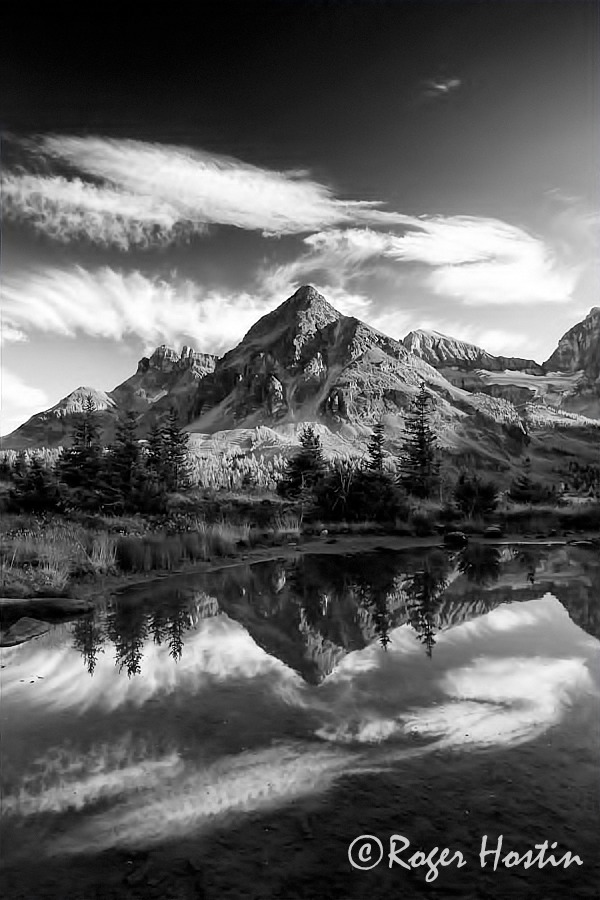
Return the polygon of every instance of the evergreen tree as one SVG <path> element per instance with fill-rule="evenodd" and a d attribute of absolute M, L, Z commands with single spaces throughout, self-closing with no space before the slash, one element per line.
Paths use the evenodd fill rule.
<path fill-rule="evenodd" d="M 378 422 L 375 426 L 368 445 L 368 452 L 369 456 L 368 467 L 373 472 L 384 473 L 384 449 L 385 439 L 384 426 L 383 422 Z"/>
<path fill-rule="evenodd" d="M 528 503 L 534 504 L 537 503 L 542 503 L 553 499 L 553 494 L 551 490 L 538 481 L 534 480 L 531 476 L 531 460 L 527 456 L 524 461 L 522 471 L 512 482 L 509 492 L 509 498 L 515 502 Z"/>
<path fill-rule="evenodd" d="M 13 463 L 11 472 L 13 480 L 21 476 L 25 476 L 28 470 L 28 466 L 29 464 L 27 455 L 25 450 L 19 450 Z"/>
<path fill-rule="evenodd" d="M 136 483 L 136 475 L 140 460 L 140 449 L 137 434 L 136 414 L 129 410 L 118 422 L 116 430 L 115 440 L 109 449 L 105 461 L 108 478 L 109 488 L 113 498 L 113 504 L 125 509 L 131 507 Z"/>
<path fill-rule="evenodd" d="M 311 425 L 306 425 L 300 436 L 301 450 L 287 462 L 286 471 L 277 488 L 280 495 L 290 499 L 299 499 L 303 496 L 308 497 L 322 478 L 326 469 L 326 465 L 321 441 Z"/>
<path fill-rule="evenodd" d="M 461 512 L 466 516 L 480 516 L 491 512 L 496 508 L 498 501 L 498 486 L 491 481 L 484 481 L 476 475 L 470 476 L 462 472 L 454 489 L 454 500 Z"/>
<path fill-rule="evenodd" d="M 419 391 L 410 408 L 405 420 L 406 435 L 402 446 L 400 462 L 401 471 L 400 482 L 410 494 L 423 498 L 429 497 L 438 479 L 439 467 L 436 457 L 436 438 L 430 426 L 430 407 L 431 399 L 423 382 Z"/>
<path fill-rule="evenodd" d="M 190 434 L 180 429 L 177 410 L 172 406 L 165 425 L 162 430 L 162 454 L 164 473 L 167 490 L 176 491 L 188 486 L 189 482 L 188 443 Z"/>
<path fill-rule="evenodd" d="M 58 508 L 60 497 L 58 486 L 54 472 L 46 467 L 38 456 L 33 456 L 26 467 L 20 466 L 13 472 L 13 484 L 9 493 L 9 504 L 14 510 L 19 511 L 36 513 L 51 512 Z"/>
<path fill-rule="evenodd" d="M 60 480 L 69 489 L 67 502 L 79 508 L 90 509 L 97 508 L 102 502 L 103 493 L 101 479 L 102 461 L 102 447 L 100 441 L 100 431 L 96 416 L 96 407 L 91 394 L 85 398 L 83 409 L 75 424 L 71 447 L 62 451 L 57 463 L 57 474 Z"/>
<path fill-rule="evenodd" d="M 0 462 L 0 480 L 6 481 L 10 481 L 12 474 L 12 467 L 9 460 L 8 455 L 4 453 Z"/>
<path fill-rule="evenodd" d="M 157 420 L 152 424 L 147 441 L 146 468 L 151 478 L 160 481 L 164 481 L 164 456 L 163 429 Z"/>

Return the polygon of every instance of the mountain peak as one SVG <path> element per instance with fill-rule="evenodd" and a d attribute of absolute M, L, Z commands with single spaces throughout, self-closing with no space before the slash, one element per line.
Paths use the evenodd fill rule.
<path fill-rule="evenodd" d="M 571 372 L 582 371 L 593 379 L 600 379 L 600 307 L 593 307 L 585 319 L 568 330 L 561 338 L 556 349 L 546 362 L 545 367 L 551 371 L 562 371 Z"/>
<path fill-rule="evenodd" d="M 266 341 L 271 342 L 286 333 L 294 343 L 302 342 L 309 336 L 330 324 L 342 318 L 341 314 L 331 306 L 325 298 L 311 285 L 304 285 L 274 310 L 261 318 L 247 333 L 240 346 L 262 346 Z"/>
<path fill-rule="evenodd" d="M 209 371 L 213 370 L 217 357 L 211 354 L 200 353 L 189 347 L 184 345 L 180 353 L 167 345 L 163 344 L 156 348 L 149 357 L 143 357 L 138 363 L 138 373 L 144 373 L 151 369 L 163 372 L 170 372 L 176 370 L 190 369 L 194 368 Z"/>
<path fill-rule="evenodd" d="M 310 284 L 300 286 L 295 292 L 284 304 L 289 304 L 304 309 L 314 306 L 324 306 L 332 310 L 332 308 L 326 299 Z"/>

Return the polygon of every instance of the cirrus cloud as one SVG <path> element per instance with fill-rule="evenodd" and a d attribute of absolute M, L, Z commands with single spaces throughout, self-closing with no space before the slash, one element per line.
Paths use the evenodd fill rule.
<path fill-rule="evenodd" d="M 36 330 L 44 333 L 73 337 L 80 334 L 119 341 L 131 335 L 140 338 L 149 347 L 163 342 L 178 345 L 191 338 L 198 349 L 208 352 L 220 352 L 241 338 L 254 322 L 273 307 L 273 302 L 250 293 L 240 292 L 229 294 L 216 291 L 205 291 L 191 281 L 170 282 L 157 278 L 150 278 L 137 271 L 126 273 L 106 267 L 94 271 L 74 266 L 70 268 L 47 267 L 24 274 L 6 275 L 4 279 L 4 319 L 10 329 L 28 333 Z"/>
<path fill-rule="evenodd" d="M 580 276 L 580 268 L 574 265 L 564 265 L 543 241 L 521 229 L 498 220 L 461 216 L 419 218 L 419 230 L 411 229 L 402 235 L 365 228 L 333 229 L 312 234 L 303 240 L 309 249 L 302 262 L 305 267 L 342 267 L 348 271 L 378 258 L 424 266 L 432 270 L 425 274 L 425 284 L 437 294 L 458 299 L 465 305 L 473 305 L 568 302 Z"/>
<path fill-rule="evenodd" d="M 136 141 L 89 137 L 47 136 L 34 147 L 37 154 L 47 163 L 71 167 L 79 176 L 71 178 L 53 174 L 40 175 L 7 173 L 3 184 L 6 214 L 58 239 L 67 241 L 84 237 L 95 242 L 122 247 L 169 242 L 205 230 L 209 224 L 227 225 L 271 235 L 300 234 L 341 224 L 363 223 L 394 225 L 417 223 L 413 217 L 382 209 L 379 201 L 343 200 L 336 197 L 330 187 L 311 179 L 305 170 L 277 171 L 244 163 L 236 159 L 182 147 Z"/>

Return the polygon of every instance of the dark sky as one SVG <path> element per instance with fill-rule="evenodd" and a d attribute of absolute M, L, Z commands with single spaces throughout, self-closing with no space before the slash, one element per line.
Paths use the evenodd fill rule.
<path fill-rule="evenodd" d="M 211 291 L 210 316 L 217 315 L 217 295 L 229 297 L 222 331 L 167 329 L 165 340 L 183 339 L 211 350 L 237 341 L 235 308 L 244 324 L 279 300 L 273 285 L 309 280 L 332 289 L 332 299 L 396 336 L 413 327 L 455 328 L 467 339 L 487 341 L 491 351 L 548 356 L 559 335 L 596 301 L 597 273 L 593 266 L 598 222 L 598 3 L 579 0 L 405 2 L 280 0 L 268 3 L 220 1 L 192 4 L 47 4 L 44 12 L 12 2 L 4 11 L 0 47 L 0 108 L 5 205 L 3 262 L 13 305 L 37 294 L 37 308 L 52 309 L 43 328 L 33 313 L 10 319 L 22 340 L 5 339 L 4 361 L 18 381 L 53 401 L 85 379 L 106 390 L 130 369 L 134 358 L 160 330 L 137 329 L 132 321 L 104 332 L 56 310 L 58 286 L 75 265 L 100 304 L 112 275 L 129 281 L 110 302 L 112 317 L 141 302 L 137 277 L 169 279 L 179 297 L 181 279 L 196 286 L 199 302 Z M 104 187 L 148 201 L 155 191 L 170 205 L 164 174 L 178 148 L 201 154 L 221 171 L 229 167 L 247 181 L 251 167 L 319 185 L 337 201 L 380 201 L 383 209 L 409 217 L 445 220 L 429 237 L 436 246 L 382 249 L 377 260 L 339 247 L 339 243 L 402 237 L 401 223 L 316 217 L 314 227 L 302 224 L 281 231 L 250 222 L 253 200 L 240 213 L 234 186 L 211 181 L 211 213 L 206 213 L 206 199 L 178 197 L 178 229 L 199 216 L 210 224 L 202 235 L 196 222 L 192 239 L 122 245 L 93 233 L 99 217 L 122 216 Z M 50 135 L 99 141 L 67 151 L 59 144 L 50 152 L 26 140 Z M 474 271 L 466 288 L 464 263 L 505 260 L 515 252 L 516 269 Z M 44 386 L 35 361 L 58 351 L 66 365 Z M 305 244 L 325 232 L 337 242 L 335 252 L 315 254 Z M 270 182 L 256 186 L 258 202 L 268 204 L 280 188 Z M 153 173 L 138 153 L 167 146 Z M 106 168 L 108 144 L 125 159 L 117 175 Z M 470 219 L 469 250 L 461 256 L 455 245 L 466 219 Z M 80 200 L 69 194 L 81 180 L 100 192 Z M 225 210 L 214 211 L 215 193 L 223 189 Z M 21 181 L 27 174 L 43 175 L 42 183 Z M 547 311 L 540 298 L 549 275 Z M 106 364 L 118 339 L 117 363 Z"/>

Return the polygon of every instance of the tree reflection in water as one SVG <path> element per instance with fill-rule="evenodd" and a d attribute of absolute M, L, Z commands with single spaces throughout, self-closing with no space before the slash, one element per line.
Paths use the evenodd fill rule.
<path fill-rule="evenodd" d="M 241 624 L 264 651 L 281 659 L 309 681 L 325 678 L 346 653 L 362 649 L 377 638 L 384 649 L 389 648 L 394 628 L 408 624 L 413 628 L 428 657 L 432 656 L 437 631 L 483 613 L 508 600 L 528 600 L 547 582 L 571 611 L 576 621 L 592 634 L 599 630 L 590 608 L 579 598 L 576 579 L 560 590 L 552 569 L 548 567 L 549 548 L 500 547 L 474 542 L 459 552 L 438 549 L 408 553 L 382 551 L 356 556 L 308 556 L 292 561 L 279 560 L 229 569 L 202 580 L 202 590 L 191 585 L 175 587 L 166 583 L 146 594 L 118 598 L 109 610 L 77 620 L 72 627 L 74 647 L 81 653 L 87 671 L 93 676 L 100 654 L 106 654 L 109 643 L 114 646 L 116 667 L 131 677 L 141 673 L 145 648 L 152 644 L 168 647 L 169 655 L 177 662 L 182 657 L 187 632 L 205 618 L 223 614 Z M 597 577 L 593 557 L 589 554 L 578 562 L 594 581 Z M 508 577 L 506 583 L 495 586 L 502 572 Z"/>
<path fill-rule="evenodd" d="M 457 564 L 459 572 L 465 575 L 469 581 L 484 585 L 488 585 L 498 580 L 501 566 L 501 553 L 499 548 L 494 546 L 474 543 L 467 546 L 459 553 Z"/>
<path fill-rule="evenodd" d="M 106 640 L 105 628 L 98 622 L 95 615 L 87 615 L 75 620 L 73 627 L 73 634 L 74 648 L 82 654 L 85 666 L 90 676 L 93 676 L 96 667 L 98 654 L 103 653 Z"/>
<path fill-rule="evenodd" d="M 404 584 L 404 590 L 407 596 L 408 621 L 416 633 L 419 640 L 424 644 L 427 656 L 431 659 L 435 640 L 435 616 L 441 597 L 449 582 L 449 574 L 452 563 L 449 557 L 442 550 L 437 550 L 428 555 L 422 568 L 408 576 Z"/>

